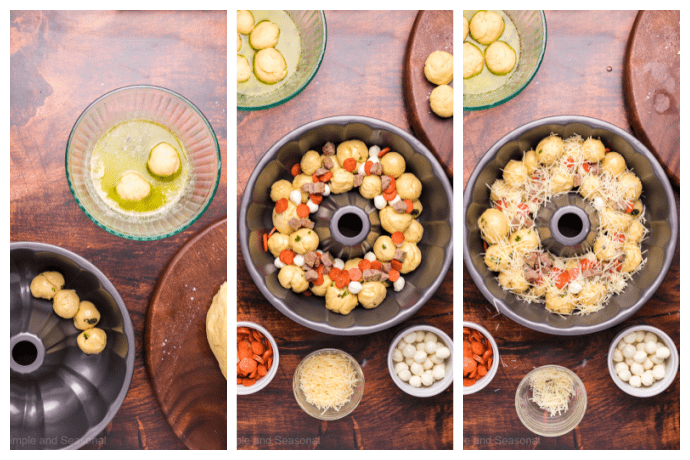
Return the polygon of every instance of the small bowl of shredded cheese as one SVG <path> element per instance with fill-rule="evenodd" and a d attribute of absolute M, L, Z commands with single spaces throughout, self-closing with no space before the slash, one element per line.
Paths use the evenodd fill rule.
<path fill-rule="evenodd" d="M 305 412 L 316 419 L 330 421 L 342 418 L 350 414 L 358 405 L 364 393 L 364 375 L 359 363 L 350 355 L 341 350 L 328 348 L 316 351 L 306 356 L 300 363 L 295 371 L 293 382 L 293 392 L 298 403 Z"/>
<path fill-rule="evenodd" d="M 548 437 L 555 437 L 563 435 L 573 430 L 581 421 L 585 413 L 587 405 L 587 397 L 584 385 L 578 376 L 568 369 L 557 365 L 546 365 L 533 370 L 524 377 L 518 387 L 515 400 L 517 414 L 521 421 L 529 430 L 538 435 Z"/>

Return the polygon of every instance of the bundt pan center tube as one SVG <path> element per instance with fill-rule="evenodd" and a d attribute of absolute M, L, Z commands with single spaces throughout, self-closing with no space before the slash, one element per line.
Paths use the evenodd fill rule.
<path fill-rule="evenodd" d="M 464 193 L 464 263 L 481 292 L 497 310 L 516 322 L 535 330 L 556 335 L 581 335 L 603 330 L 616 325 L 630 317 L 652 297 L 663 281 L 672 261 L 678 238 L 679 224 L 674 192 L 660 164 L 643 144 L 624 130 L 604 121 L 580 116 L 556 116 L 535 121 L 519 127 L 499 140 L 482 158 L 470 177 Z M 491 204 L 489 185 L 501 177 L 503 168 L 511 160 L 521 161 L 524 153 L 553 133 L 564 139 L 577 134 L 584 138 L 599 138 L 605 146 L 622 155 L 627 165 L 641 180 L 643 188 L 641 199 L 644 209 L 648 236 L 641 244 L 642 254 L 648 261 L 632 278 L 623 292 L 612 296 L 605 308 L 592 314 L 563 316 L 549 312 L 542 303 L 528 303 L 500 286 L 494 273 L 485 265 L 483 242 L 477 219 Z M 539 210 L 535 224 L 544 248 L 556 255 L 568 257 L 583 254 L 592 246 L 599 223 L 598 215 L 595 209 L 574 191 L 556 196 Z"/>
<path fill-rule="evenodd" d="M 280 311 L 293 320 L 311 329 L 336 335 L 362 335 L 386 329 L 400 323 L 412 315 L 428 301 L 443 281 L 452 261 L 452 188 L 440 164 L 423 144 L 403 130 L 383 121 L 359 116 L 336 116 L 315 121 L 298 128 L 281 139 L 265 154 L 251 175 L 243 196 L 240 211 L 239 230 L 242 252 L 250 274 L 263 295 Z M 420 267 L 405 275 L 405 287 L 397 293 L 390 286 L 384 301 L 376 308 L 366 309 L 359 306 L 345 316 L 326 309 L 323 297 L 296 294 L 282 287 L 278 281 L 273 254 L 264 251 L 262 237 L 273 227 L 272 216 L 274 204 L 269 195 L 271 185 L 279 179 L 293 180 L 289 170 L 310 150 L 320 151 L 326 142 L 340 143 L 352 139 L 362 140 L 368 147 L 376 145 L 382 148 L 388 147 L 404 157 L 408 170 L 422 182 L 421 202 L 423 210 L 418 219 L 424 229 L 423 238 L 418 244 L 422 257 Z M 345 260 L 361 257 L 372 248 L 378 236 L 388 233 L 382 229 L 378 211 L 373 201 L 363 197 L 356 188 L 348 192 L 324 197 L 317 211 L 309 216 L 315 223 L 314 230 L 319 235 L 319 250 L 329 252 L 332 256 Z"/>

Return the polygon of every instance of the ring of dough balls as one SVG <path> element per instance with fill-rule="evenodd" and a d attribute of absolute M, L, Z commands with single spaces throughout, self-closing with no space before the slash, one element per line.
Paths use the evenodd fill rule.
<path fill-rule="evenodd" d="M 59 316 L 66 319 L 71 319 L 77 314 L 80 301 L 78 296 L 74 290 L 64 289 L 57 292 L 53 298 L 53 311 Z"/>
<path fill-rule="evenodd" d="M 267 20 L 263 20 L 256 24 L 249 35 L 249 42 L 251 47 L 257 50 L 261 50 L 275 47 L 278 43 L 280 34 L 280 30 L 277 25 Z"/>
<path fill-rule="evenodd" d="M 78 310 L 73 319 L 74 325 L 78 330 L 86 330 L 97 325 L 101 317 L 100 313 L 96 307 L 92 302 L 84 300 L 79 303 Z"/>
<path fill-rule="evenodd" d="M 287 64 L 281 53 L 274 48 L 265 48 L 257 52 L 254 56 L 254 72 L 257 78 L 262 82 L 268 84 L 274 84 L 284 79 L 287 75 Z"/>
<path fill-rule="evenodd" d="M 167 177 L 176 173 L 180 167 L 180 160 L 178 152 L 173 146 L 166 142 L 162 142 L 153 147 L 150 153 L 147 163 L 148 169 L 155 175 L 163 177 Z"/>
<path fill-rule="evenodd" d="M 237 82 L 239 83 L 246 82 L 251 77 L 252 71 L 251 65 L 249 63 L 248 59 L 244 56 L 237 54 Z"/>
<path fill-rule="evenodd" d="M 30 291 L 34 297 L 43 299 L 52 300 L 56 294 L 61 290 L 65 283 L 64 277 L 59 272 L 51 271 L 47 271 L 41 273 L 32 279 L 30 286 Z"/>
<path fill-rule="evenodd" d="M 498 281 L 501 286 L 530 302 L 542 297 L 547 309 L 560 315 L 569 315 L 576 309 L 585 314 L 601 309 L 610 296 L 624 289 L 629 278 L 644 262 L 640 245 L 648 232 L 641 220 L 645 209 L 639 198 L 642 192 L 642 181 L 627 168 L 624 158 L 617 152 L 607 152 L 602 140 L 590 138 L 584 140 L 576 134 L 563 141 L 558 135 L 552 134 L 540 141 L 535 149 L 524 153 L 522 161 L 510 160 L 503 169 L 502 178 L 495 181 L 490 188 L 491 207 L 485 210 L 477 221 L 485 245 L 484 262 L 489 270 L 499 273 Z M 541 203 L 556 194 L 567 192 L 575 188 L 596 209 L 599 223 L 598 232 L 590 252 L 578 257 L 561 258 L 542 250 L 540 239 L 530 215 L 537 215 Z M 548 262 L 533 259 L 535 252 L 538 258 L 548 253 Z M 621 273 L 621 279 L 610 279 L 614 273 Z"/>
<path fill-rule="evenodd" d="M 505 26 L 504 20 L 498 13 L 491 11 L 479 11 L 474 14 L 469 23 L 469 30 L 471 38 L 484 45 L 489 45 L 498 39 L 503 33 Z"/>
<path fill-rule="evenodd" d="M 484 56 L 480 49 L 475 45 L 469 42 L 463 42 L 463 79 L 468 79 L 482 73 L 484 66 Z"/>
<path fill-rule="evenodd" d="M 432 83 L 436 85 L 446 85 L 453 80 L 453 56 L 447 52 L 438 50 L 431 53 L 426 59 L 424 69 L 424 73 L 427 79 Z"/>
<path fill-rule="evenodd" d="M 447 118 L 453 116 L 453 88 L 447 85 L 440 85 L 433 89 L 429 97 L 431 110 L 437 115 L 443 118 Z"/>
<path fill-rule="evenodd" d="M 90 328 L 80 333 L 77 338 L 77 342 L 80 349 L 87 354 L 97 354 L 103 351 L 107 344 L 107 335 L 101 328 Z"/>
<path fill-rule="evenodd" d="M 323 174 L 316 175 L 319 170 L 327 169 L 331 174 L 326 184 L 328 192 L 322 195 L 345 193 L 355 187 L 355 173 L 361 176 L 367 162 L 381 164 L 380 172 L 362 176 L 359 192 L 366 199 L 380 198 L 384 194 L 382 177 L 386 175 L 394 179 L 395 198 L 378 210 L 381 227 L 390 234 L 401 232 L 405 240 L 397 247 L 390 235 L 379 235 L 372 248 L 373 260 L 391 265 L 401 249 L 405 258 L 400 264 L 399 274 L 410 273 L 420 265 L 422 257 L 417 243 L 423 239 L 424 227 L 414 218 L 421 214 L 423 206 L 419 200 L 422 190 L 422 183 L 413 173 L 405 173 L 406 161 L 399 153 L 389 151 L 379 156 L 381 149 L 374 145 L 371 150 L 360 140 L 353 139 L 339 143 L 328 156 L 313 150 L 308 151 L 301 157 L 298 168 L 292 167 L 293 181 L 279 179 L 271 185 L 269 194 L 272 201 L 287 200 L 283 211 L 279 214 L 273 207 L 272 218 L 275 229 L 265 240 L 266 248 L 276 259 L 275 265 L 279 267 L 278 280 L 282 287 L 300 293 L 308 289 L 315 295 L 325 298 L 327 309 L 346 315 L 359 304 L 358 295 L 362 298 L 362 305 L 366 308 L 373 308 L 380 305 L 385 298 L 387 287 L 393 283 L 397 291 L 404 287 L 404 279 L 399 279 L 402 283 L 387 281 L 350 281 L 361 287 L 356 288 L 349 284 L 339 289 L 327 273 L 319 271 L 319 277 L 323 277 L 323 282 L 318 285 L 308 282 L 301 261 L 287 265 L 281 255 L 284 250 L 291 250 L 298 258 L 318 249 L 319 237 L 312 225 L 300 227 L 296 230 L 289 225 L 292 218 L 299 220 L 295 203 L 294 191 L 300 191 L 302 204 L 308 204 L 311 214 L 321 201 L 312 202 L 309 192 L 302 191 L 302 186 L 316 182 Z M 342 262 L 342 271 L 358 269 L 363 258 L 355 258 Z M 340 165 L 352 158 L 358 166 L 352 173 Z M 406 200 L 407 209 L 402 213 L 392 205 Z M 323 164 L 326 157 L 330 158 L 329 169 Z"/>
<path fill-rule="evenodd" d="M 502 41 L 495 41 L 486 48 L 484 56 L 486 65 L 490 72 L 496 75 L 506 75 L 512 71 L 516 65 L 517 59 L 515 51 L 506 43 Z"/>
<path fill-rule="evenodd" d="M 253 16 L 250 11 L 244 10 L 237 10 L 237 32 L 246 35 L 250 34 L 254 27 L 254 23 L 255 21 Z"/>

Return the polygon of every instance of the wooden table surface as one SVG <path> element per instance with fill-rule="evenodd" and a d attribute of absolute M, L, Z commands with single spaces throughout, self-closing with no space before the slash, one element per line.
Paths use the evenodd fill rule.
<path fill-rule="evenodd" d="M 610 378 L 606 360 L 609 344 L 618 332 L 632 325 L 645 324 L 660 328 L 672 338 L 680 351 L 680 245 L 678 245 L 669 273 L 653 298 L 630 319 L 612 329 L 581 337 L 557 337 L 533 331 L 500 315 L 491 307 L 473 282 L 467 270 L 463 273 L 463 319 L 481 324 L 496 338 L 505 367 L 499 366 L 498 373 L 488 387 L 463 399 L 463 449 L 680 449 L 680 371 L 669 389 L 653 398 L 634 398 L 621 391 Z M 547 12 L 548 41 L 544 60 L 535 78 L 523 92 L 511 101 L 490 110 L 463 113 L 463 187 L 483 154 L 499 139 L 512 130 L 530 121 L 553 115 L 581 115 L 602 119 L 630 132 L 623 95 L 623 65 L 626 45 L 637 11 L 601 12 Z M 522 425 L 515 410 L 515 392 L 520 381 L 532 368 L 547 364 L 560 364 L 573 370 L 582 380 L 587 390 L 588 408 L 578 427 L 570 433 L 556 438 L 538 437 Z M 680 199 L 679 189 L 675 189 L 676 201 Z"/>
<path fill-rule="evenodd" d="M 133 324 L 136 350 L 134 374 L 128 394 L 115 418 L 88 448 L 117 449 L 181 449 L 185 447 L 168 425 L 150 385 L 143 357 L 144 326 L 149 299 L 159 276 L 176 251 L 193 235 L 227 213 L 227 71 L 226 12 L 42 12 L 11 12 L 11 61 L 10 240 L 42 242 L 59 246 L 79 254 L 94 264 L 111 280 L 126 304 Z M 106 92 L 130 84 L 150 84 L 166 87 L 187 97 L 204 113 L 213 127 L 220 145 L 223 165 L 220 185 L 210 206 L 197 222 L 181 233 L 159 241 L 137 242 L 119 238 L 97 227 L 79 208 L 69 190 L 64 168 L 65 145 L 73 124 L 87 105 Z"/>
<path fill-rule="evenodd" d="M 254 321 L 268 329 L 276 339 L 280 352 L 280 367 L 273 381 L 265 388 L 254 395 L 238 396 L 237 449 L 447 449 L 453 447 L 452 387 L 434 398 L 416 398 L 403 393 L 390 378 L 386 362 L 388 346 L 398 331 L 415 324 L 429 324 L 440 328 L 452 336 L 452 268 L 431 300 L 414 316 L 392 329 L 364 337 L 337 337 L 313 331 L 292 321 L 273 308 L 254 284 L 247 270 L 238 244 L 238 303 L 238 320 Z M 364 115 L 387 121 L 413 134 L 405 110 L 402 81 L 403 61 L 407 39 L 416 15 L 416 11 L 380 12 L 327 12 L 328 42 L 324 60 L 315 78 L 305 90 L 291 101 L 272 109 L 258 112 L 238 112 L 238 207 L 249 177 L 262 155 L 285 134 L 310 121 L 334 115 Z M 312 351 L 327 347 L 340 348 L 349 353 L 362 365 L 366 382 L 363 400 L 352 414 L 336 422 L 321 422 L 305 414 L 295 401 L 292 390 L 292 378 L 299 361 Z"/>

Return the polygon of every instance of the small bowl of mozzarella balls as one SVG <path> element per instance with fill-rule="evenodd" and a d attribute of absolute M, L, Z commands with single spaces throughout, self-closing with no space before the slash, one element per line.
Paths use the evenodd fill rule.
<path fill-rule="evenodd" d="M 405 329 L 396 336 L 390 346 L 388 358 L 388 365 L 391 377 L 397 386 L 408 394 L 419 397 L 429 397 L 439 394 L 450 386 L 453 380 L 452 365 L 452 341 L 448 335 L 439 329 L 431 326 L 419 325 Z"/>
<path fill-rule="evenodd" d="M 618 387 L 627 393 L 639 397 L 649 397 L 659 394 L 669 387 L 675 378 L 678 368 L 679 360 L 677 348 L 668 335 L 659 329 L 651 326 L 640 325 L 631 327 L 618 334 L 611 344 L 609 351 L 608 367 L 612 378 Z"/>

